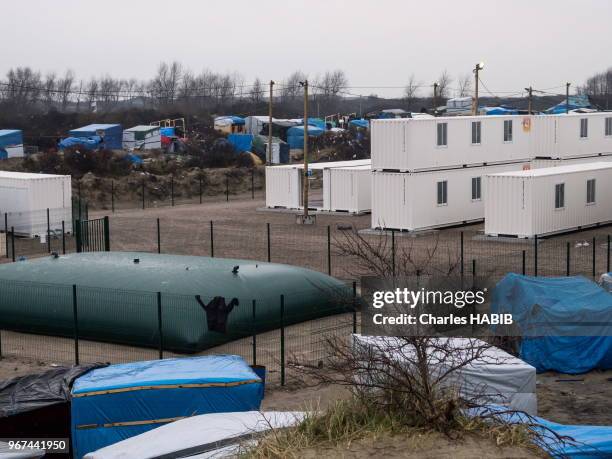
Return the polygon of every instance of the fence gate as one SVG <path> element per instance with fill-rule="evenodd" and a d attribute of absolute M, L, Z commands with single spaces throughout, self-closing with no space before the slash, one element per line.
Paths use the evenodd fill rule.
<path fill-rule="evenodd" d="M 109 217 L 107 216 L 102 218 L 87 220 L 75 220 L 75 227 L 76 251 L 81 252 L 111 251 L 110 250 Z"/>

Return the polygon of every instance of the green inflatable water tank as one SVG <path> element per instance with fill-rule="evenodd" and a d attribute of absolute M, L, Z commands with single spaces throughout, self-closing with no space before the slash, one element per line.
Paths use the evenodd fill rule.
<path fill-rule="evenodd" d="M 159 343 L 159 312 L 160 308 L 164 348 L 175 352 L 195 352 L 249 335 L 278 328 L 281 320 L 281 295 L 284 296 L 284 324 L 291 324 L 346 311 L 351 293 L 345 284 L 331 277 L 308 269 L 285 265 L 244 260 L 129 252 L 98 252 L 54 256 L 0 265 L 0 323 L 3 329 L 59 336 L 74 336 L 74 322 L 75 284 L 79 338 L 156 348 Z"/>

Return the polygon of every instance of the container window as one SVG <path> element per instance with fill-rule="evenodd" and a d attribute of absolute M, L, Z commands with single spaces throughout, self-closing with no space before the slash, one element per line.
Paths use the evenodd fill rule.
<path fill-rule="evenodd" d="M 438 123 L 437 126 L 437 146 L 447 146 L 447 123 Z"/>
<path fill-rule="evenodd" d="M 556 184 L 555 187 L 555 209 L 560 209 L 564 208 L 564 183 L 560 183 L 562 184 Z"/>
<path fill-rule="evenodd" d="M 587 204 L 594 204 L 596 199 L 596 180 L 594 179 L 590 179 L 588 180 L 587 181 L 587 196 L 586 200 Z"/>
<path fill-rule="evenodd" d="M 609 137 L 612 136 L 612 117 L 607 117 L 605 120 L 605 136 Z"/>
<path fill-rule="evenodd" d="M 471 142 L 473 145 L 477 145 L 481 144 L 481 121 L 471 122 L 472 129 Z"/>
<path fill-rule="evenodd" d="M 447 205 L 447 181 L 439 181 L 441 182 L 437 182 L 437 204 L 440 205 Z"/>
<path fill-rule="evenodd" d="M 505 120 L 504 123 L 504 142 L 512 142 L 513 140 L 513 121 L 511 120 Z"/>
<path fill-rule="evenodd" d="M 588 136 L 588 119 L 586 118 L 582 118 L 580 121 L 580 138 L 587 138 Z"/>
<path fill-rule="evenodd" d="M 471 188 L 472 192 L 471 195 L 472 195 L 471 199 L 474 200 L 481 200 L 481 177 L 473 177 L 472 180 L 472 184 Z"/>

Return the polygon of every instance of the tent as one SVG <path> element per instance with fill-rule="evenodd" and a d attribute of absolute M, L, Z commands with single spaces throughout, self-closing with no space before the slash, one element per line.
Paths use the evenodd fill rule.
<path fill-rule="evenodd" d="M 15 157 L 24 157 L 23 141 L 22 130 L 6 129 L 0 129 L 0 159 L 5 159 Z"/>
<path fill-rule="evenodd" d="M 480 112 L 486 115 L 516 115 L 519 113 L 518 109 L 513 108 L 509 107 L 498 106 L 494 107 L 484 107 L 480 108 Z"/>
<path fill-rule="evenodd" d="M 304 126 L 293 126 L 287 130 L 287 142 L 291 149 L 302 149 L 304 142 Z M 309 125 L 308 130 L 308 137 L 318 137 L 324 134 L 325 130 L 318 127 Z"/>
<path fill-rule="evenodd" d="M 121 458 L 140 459 L 148 459 L 152 457 L 199 457 L 223 457 L 239 451 L 239 447 L 245 442 L 255 438 L 273 428 L 280 429 L 294 425 L 304 417 L 302 412 L 267 412 L 249 411 L 245 412 L 213 413 L 196 416 L 174 422 L 85 455 L 83 459 L 117 459 Z"/>
<path fill-rule="evenodd" d="M 572 374 L 584 373 L 596 368 L 605 369 L 612 369 L 612 295 L 593 282 L 581 276 L 556 278 L 548 278 L 525 276 L 509 273 L 497 285 L 493 293 L 491 309 L 492 313 L 511 313 L 522 337 L 520 357 L 541 372 L 550 370 Z"/>
<path fill-rule="evenodd" d="M 189 417 L 209 413 L 234 412 L 258 410 L 263 396 L 263 385 L 261 380 L 240 356 L 219 355 L 135 362 L 110 366 L 94 370 L 77 379 L 72 387 L 72 437 L 75 456 L 80 458 L 85 454 L 172 422 Z"/>
<path fill-rule="evenodd" d="M 588 96 L 579 96 L 577 95 L 573 96 L 569 96 L 569 107 L 567 98 L 558 104 L 550 108 L 545 111 L 546 114 L 563 114 L 569 111 L 577 109 L 586 108 L 592 108 L 589 100 Z"/>
<path fill-rule="evenodd" d="M 524 411 L 533 415 L 537 414 L 536 371 L 532 366 L 498 348 L 491 347 L 484 350 L 480 358 L 461 368 L 448 376 L 448 384 L 458 385 L 461 395 L 467 398 L 478 397 L 480 402 L 494 403 L 506 406 L 510 409 Z M 402 359 L 410 353 L 410 349 L 404 349 L 400 352 L 396 349 L 403 344 L 398 338 L 392 337 L 368 336 L 353 334 L 353 345 L 362 351 L 370 348 L 375 352 L 379 352 L 387 348 L 394 352 L 390 357 L 397 359 Z M 475 346 L 480 346 L 485 344 L 477 339 L 459 338 L 439 338 L 445 344 L 449 343 L 452 348 L 456 349 L 455 358 L 459 359 Z M 434 348 L 429 353 L 429 362 L 431 374 L 440 374 L 448 369 L 449 365 L 456 364 L 461 360 L 445 359 L 437 357 Z"/>
<path fill-rule="evenodd" d="M 354 119 L 348 122 L 349 126 L 349 127 L 367 129 L 369 129 L 369 121 L 364 119 Z"/>
<path fill-rule="evenodd" d="M 69 131 L 69 137 L 86 138 L 90 138 L 96 136 L 102 138 L 103 145 L 100 145 L 104 148 L 111 149 L 122 149 L 123 135 L 123 130 L 121 124 L 92 124 Z"/>
<path fill-rule="evenodd" d="M 247 152 L 251 152 L 253 149 L 253 143 L 254 135 L 250 134 L 229 134 L 227 139 L 234 148 L 238 153 Z"/>
<path fill-rule="evenodd" d="M 58 144 L 58 149 L 63 150 L 72 147 L 79 147 L 83 148 L 87 150 L 92 150 L 103 147 L 102 138 L 98 136 L 93 136 L 91 137 L 68 137 L 61 140 Z"/>

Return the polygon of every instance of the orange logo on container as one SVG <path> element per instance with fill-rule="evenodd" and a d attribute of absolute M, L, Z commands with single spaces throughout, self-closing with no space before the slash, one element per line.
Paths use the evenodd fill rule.
<path fill-rule="evenodd" d="M 530 132 L 531 126 L 531 118 L 525 117 L 527 118 L 523 118 L 522 123 L 522 127 L 524 132 Z"/>
<path fill-rule="evenodd" d="M 530 164 L 525 164 L 522 166 L 522 170 L 524 171 L 532 169 L 531 168 Z"/>

